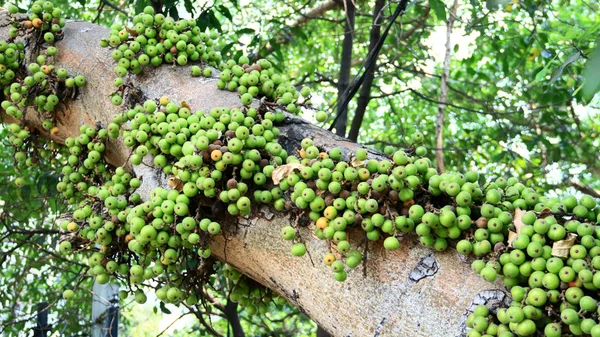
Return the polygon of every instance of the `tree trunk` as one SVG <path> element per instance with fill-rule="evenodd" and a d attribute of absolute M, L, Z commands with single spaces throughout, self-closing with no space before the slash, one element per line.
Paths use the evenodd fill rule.
<path fill-rule="evenodd" d="M 340 65 L 340 72 L 338 81 L 337 118 L 335 125 L 337 135 L 344 137 L 346 133 L 347 122 L 348 118 L 348 111 L 347 106 L 343 107 L 339 104 L 344 101 L 347 94 L 347 90 L 349 85 L 352 56 L 352 49 L 354 33 L 355 14 L 356 10 L 353 1 L 345 0 L 346 16 L 344 34 Z"/>
<path fill-rule="evenodd" d="M 454 250 L 436 253 L 421 246 L 413 236 L 405 236 L 401 241 L 401 248 L 393 252 L 386 252 L 380 242 L 370 244 L 366 263 L 349 272 L 348 279 L 342 283 L 335 281 L 330 268 L 321 263 L 321 257 L 328 251 L 325 243 L 312 235 L 312 227 L 301 228 L 300 232 L 309 252 L 304 258 L 293 257 L 290 252 L 290 243 L 281 239 L 280 232 L 282 227 L 294 221 L 295 215 L 263 210 L 263 216 L 237 219 L 245 225 L 238 228 L 224 228 L 226 237 L 218 236 L 211 244 L 213 254 L 219 259 L 235 266 L 242 272 L 284 296 L 334 336 L 459 336 L 465 333 L 464 321 L 466 312 L 473 303 L 502 300 L 506 295 L 500 291 L 500 284 L 490 284 L 472 272 L 469 267 Z M 77 99 L 66 106 L 58 124 L 59 132 L 50 138 L 60 141 L 77 135 L 82 124 L 106 126 L 119 109 L 109 103 L 109 95 L 114 89 L 114 65 L 109 49 L 100 48 L 98 42 L 100 38 L 108 35 L 108 29 L 84 22 L 69 22 L 64 29 L 64 39 L 56 44 L 59 50 L 56 64 L 67 69 L 72 74 L 85 74 L 88 82 Z M 145 97 L 156 98 L 165 95 L 176 101 L 186 100 L 192 108 L 207 111 L 214 107 L 240 105 L 237 94 L 216 89 L 216 79 L 192 78 L 188 67 L 163 66 L 156 69 L 148 68 L 143 75 L 137 76 L 134 81 Z M 302 138 L 311 137 L 317 146 L 325 149 L 335 146 L 343 148 L 346 152 L 357 149 L 358 145 L 290 115 L 279 127 L 281 131 L 280 142 L 289 150 L 299 147 Z M 165 183 L 164 177 L 149 167 L 143 170 L 136 168 L 137 175 L 144 177 L 140 194 L 147 196 L 152 187 Z M 128 150 L 119 139 L 108 143 L 109 162 L 118 165 L 124 163 L 128 156 Z M 7 36 L 6 11 L 0 14 L 0 39 Z M 31 126 L 42 129 L 30 111 L 26 118 L 32 119 Z M 382 156 L 372 151 L 369 156 L 376 158 Z M 359 236 L 360 230 L 349 235 Z"/>
<path fill-rule="evenodd" d="M 377 59 L 378 55 L 374 55 L 375 60 L 365 70 L 366 74 L 365 79 L 360 89 L 359 97 L 357 103 L 357 107 L 351 125 L 348 138 L 353 141 L 357 141 L 359 132 L 360 130 L 366 109 L 371 99 L 371 88 L 374 78 L 374 74 L 377 67 Z M 373 52 L 381 36 L 381 23 L 383 22 L 382 11 L 385 4 L 385 0 L 376 0 L 373 15 L 373 23 L 370 34 L 369 54 Z"/>
<path fill-rule="evenodd" d="M 452 34 L 453 26 L 456 16 L 458 1 L 455 0 L 448 16 L 447 23 L 446 42 L 445 55 L 443 63 L 443 69 L 441 77 L 440 90 L 440 94 L 438 106 L 438 112 L 436 124 L 436 160 L 438 172 L 445 172 L 445 169 L 443 153 L 443 136 L 445 113 L 448 89 L 448 80 L 450 72 L 450 65 L 452 50 L 451 38 Z"/>
<path fill-rule="evenodd" d="M 235 302 L 233 302 L 228 299 L 224 308 L 225 309 L 224 313 L 233 331 L 233 337 L 245 337 L 245 334 L 241 325 L 239 316 L 237 310 L 239 305 Z"/>

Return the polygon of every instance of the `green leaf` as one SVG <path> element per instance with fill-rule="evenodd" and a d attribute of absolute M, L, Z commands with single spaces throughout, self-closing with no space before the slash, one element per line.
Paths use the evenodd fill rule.
<path fill-rule="evenodd" d="M 548 34 L 543 32 L 539 32 L 538 31 L 537 36 L 543 44 L 546 44 L 548 41 Z"/>
<path fill-rule="evenodd" d="M 231 49 L 234 46 L 235 42 L 232 42 L 226 45 L 221 48 L 221 53 L 224 55 L 226 55 Z"/>
<path fill-rule="evenodd" d="M 600 89 L 600 49 L 597 44 L 597 46 L 590 56 L 588 60 L 585 65 L 585 69 L 583 73 L 584 80 L 584 84 L 582 90 L 582 94 L 584 99 L 589 102 L 593 97 Z"/>
<path fill-rule="evenodd" d="M 221 32 L 221 25 L 220 21 L 216 17 L 213 8 L 211 8 L 203 11 L 200 15 L 196 21 L 201 30 L 205 30 L 207 28 L 215 29 L 220 32 Z"/>
<path fill-rule="evenodd" d="M 291 27 L 290 30 L 296 36 L 306 40 L 308 36 L 306 34 L 304 30 L 300 27 Z"/>
<path fill-rule="evenodd" d="M 220 13 L 231 21 L 233 20 L 233 17 L 231 13 L 227 7 L 223 5 L 219 5 L 217 9 Z"/>
<path fill-rule="evenodd" d="M 239 35 L 248 34 L 255 34 L 255 30 L 250 28 L 243 28 L 245 29 L 241 29 L 234 32 Z"/>
<path fill-rule="evenodd" d="M 556 55 L 553 59 L 544 66 L 544 68 L 537 73 L 535 79 L 536 82 L 539 82 L 543 80 L 547 74 L 549 70 L 549 68 L 553 60 L 557 58 L 558 55 Z"/>
<path fill-rule="evenodd" d="M 570 29 L 570 30 L 566 32 L 563 38 L 563 42 L 565 40 L 571 40 L 577 36 L 581 31 L 581 29 L 579 27 L 575 26 Z"/>
<path fill-rule="evenodd" d="M 184 2 L 184 6 L 186 10 L 189 14 L 194 15 L 195 10 L 193 6 L 193 4 L 191 0 L 185 0 Z"/>
<path fill-rule="evenodd" d="M 212 27 L 213 28 L 220 32 L 222 32 L 221 23 L 215 15 L 213 11 L 211 17 L 210 15 L 210 20 Z"/>
<path fill-rule="evenodd" d="M 429 2 L 431 7 L 439 20 L 446 21 L 447 19 L 446 14 L 446 10 L 444 4 L 441 0 L 430 0 Z"/>
<path fill-rule="evenodd" d="M 577 50 L 575 53 L 568 57 L 566 61 L 557 68 L 553 73 L 553 75 L 549 83 L 552 83 L 556 81 L 562 74 L 565 68 L 574 62 L 581 58 L 581 54 Z"/>
<path fill-rule="evenodd" d="M 197 24 L 203 32 L 206 28 L 211 27 L 211 26 L 212 18 L 211 20 L 211 15 L 215 16 L 214 15 L 212 11 L 212 9 L 207 9 L 203 11 L 202 11 L 198 18 L 196 20 Z"/>
<path fill-rule="evenodd" d="M 56 212 L 57 210 L 57 203 L 55 198 L 52 198 L 48 200 L 48 205 L 50 209 L 52 212 Z"/>
<path fill-rule="evenodd" d="M 19 199 L 23 201 L 28 201 L 30 200 L 31 192 L 31 188 L 29 185 L 25 185 L 21 187 L 16 189 Z"/>
<path fill-rule="evenodd" d="M 36 188 L 37 186 L 37 191 L 40 193 L 46 192 L 47 190 L 48 178 L 49 178 L 47 174 L 42 174 L 37 181 Z"/>
<path fill-rule="evenodd" d="M 159 305 L 162 312 L 166 314 L 171 314 L 171 312 L 167 307 L 166 309 L 165 303 L 161 301 Z"/>
<path fill-rule="evenodd" d="M 171 17 L 173 17 L 174 20 L 179 20 L 179 16 L 178 11 L 176 7 L 177 6 L 174 6 L 170 8 L 168 12 Z"/>
<path fill-rule="evenodd" d="M 283 62 L 284 60 L 283 54 L 279 45 L 275 45 L 273 52 L 273 54 L 278 61 Z"/>
<path fill-rule="evenodd" d="M 573 92 L 572 96 L 573 95 L 574 97 L 577 96 L 578 92 L 585 86 L 585 82 L 584 82 Z"/>
<path fill-rule="evenodd" d="M 144 11 L 142 10 L 148 5 L 148 1 L 146 0 L 140 0 L 135 2 L 135 13 L 138 14 Z"/>
<path fill-rule="evenodd" d="M 236 51 L 232 56 L 232 59 L 237 60 L 243 55 L 242 51 L 238 51 L 240 50 Z"/>
<path fill-rule="evenodd" d="M 500 161 L 504 158 L 505 154 L 503 153 L 497 153 L 489 158 L 490 161 L 492 162 L 496 162 Z"/>

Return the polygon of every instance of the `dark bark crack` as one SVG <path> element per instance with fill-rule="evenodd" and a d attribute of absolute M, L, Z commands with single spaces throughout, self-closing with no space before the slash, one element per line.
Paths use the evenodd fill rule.
<path fill-rule="evenodd" d="M 428 253 L 422 257 L 413 268 L 410 273 L 408 278 L 412 281 L 417 282 L 427 277 L 431 277 L 437 273 L 439 269 L 439 264 L 432 253 Z"/>

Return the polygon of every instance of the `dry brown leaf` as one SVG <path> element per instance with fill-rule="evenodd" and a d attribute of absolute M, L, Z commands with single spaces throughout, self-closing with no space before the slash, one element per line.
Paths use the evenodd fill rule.
<path fill-rule="evenodd" d="M 569 253 L 570 249 L 575 243 L 577 236 L 577 235 L 573 233 L 569 233 L 566 239 L 555 242 L 554 243 L 552 247 L 552 256 L 562 257 L 566 258 L 569 257 Z"/>
<path fill-rule="evenodd" d="M 550 216 L 554 215 L 554 214 L 550 208 L 545 208 L 541 210 L 542 211 L 538 213 L 537 217 L 542 219 L 547 217 Z"/>
<path fill-rule="evenodd" d="M 362 161 L 355 158 L 350 162 L 350 165 L 355 168 L 361 168 L 366 166 L 366 161 Z"/>
<path fill-rule="evenodd" d="M 192 110 L 192 108 L 190 106 L 186 101 L 182 101 L 181 104 L 181 106 L 190 110 Z"/>
<path fill-rule="evenodd" d="M 280 181 L 284 179 L 295 170 L 299 170 L 305 167 L 304 166 L 304 165 L 297 163 L 292 163 L 288 164 L 282 165 L 274 169 L 272 173 L 272 179 L 274 183 L 274 184 L 279 185 Z"/>
<path fill-rule="evenodd" d="M 514 232 L 509 230 L 508 235 L 508 243 L 509 247 L 512 247 L 512 243 L 517 236 L 517 233 Z"/>
<path fill-rule="evenodd" d="M 137 36 L 139 33 L 135 30 L 128 28 L 130 27 L 125 26 L 125 30 L 130 34 L 133 36 Z"/>
<path fill-rule="evenodd" d="M 183 188 L 184 185 L 182 180 L 177 177 L 173 176 L 172 176 L 168 178 L 167 184 L 172 188 L 176 190 L 181 192 Z"/>
<path fill-rule="evenodd" d="M 253 72 L 251 71 L 256 70 L 260 72 L 262 69 L 260 65 L 259 64 L 255 64 L 251 66 L 250 66 L 245 69 L 245 72 L 248 73 Z"/>
<path fill-rule="evenodd" d="M 519 209 L 521 208 L 516 208 L 515 210 L 514 221 L 513 219 L 514 223 L 516 232 L 516 234 L 519 234 L 522 227 L 526 225 L 522 222 L 522 218 L 526 211 Z"/>

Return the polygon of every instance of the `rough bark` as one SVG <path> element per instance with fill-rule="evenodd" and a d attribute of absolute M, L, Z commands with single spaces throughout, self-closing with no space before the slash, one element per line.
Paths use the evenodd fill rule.
<path fill-rule="evenodd" d="M 366 73 L 365 79 L 361 87 L 354 116 L 351 125 L 348 138 L 353 141 L 357 141 L 358 135 L 361 127 L 365 112 L 371 98 L 371 88 L 374 78 L 376 67 L 376 61 L 378 55 L 374 55 L 375 59 L 370 65 L 369 69 L 365 69 Z M 373 15 L 373 23 L 370 34 L 369 53 L 373 52 L 381 36 L 381 24 L 383 20 L 382 13 L 381 12 L 385 4 L 385 0 L 376 0 Z"/>
<path fill-rule="evenodd" d="M 470 271 L 470 267 L 452 250 L 441 253 L 435 253 L 421 246 L 413 236 L 403 237 L 399 251 L 386 252 L 380 243 L 369 243 L 367 262 L 349 273 L 347 281 L 342 283 L 335 281 L 329 268 L 319 261 L 327 249 L 326 243 L 312 236 L 312 228 L 302 228 L 300 232 L 310 254 L 301 258 L 294 257 L 289 253 L 290 243 L 280 239 L 281 227 L 294 222 L 295 214 L 272 213 L 266 209 L 263 214 L 240 220 L 237 229 L 228 227 L 224 236 L 217 237 L 211 245 L 212 251 L 218 259 L 228 262 L 259 282 L 283 295 L 334 336 L 464 336 L 464 317 L 472 304 L 484 301 L 498 301 L 504 298 L 500 285 L 488 283 Z M 74 73 L 86 74 L 88 82 L 78 99 L 68 104 L 58 125 L 60 132 L 53 138 L 59 142 L 70 136 L 75 136 L 83 123 L 106 125 L 120 109 L 109 104 L 109 95 L 113 89 L 113 64 L 109 50 L 98 47 L 98 39 L 109 33 L 107 29 L 83 22 L 69 22 L 65 28 L 65 39 L 57 44 L 59 51 L 56 63 Z M 207 110 L 213 107 L 239 105 L 239 99 L 236 94 L 216 89 L 216 79 L 201 79 L 189 77 L 189 68 L 164 66 L 157 69 L 148 68 L 143 76 L 138 76 L 135 81 L 146 97 L 154 98 L 166 95 L 177 101 L 186 100 L 192 108 Z M 280 141 L 289 149 L 298 148 L 301 138 L 310 137 L 323 149 L 338 146 L 348 151 L 358 148 L 356 144 L 330 133 L 296 117 L 289 116 L 280 127 L 281 132 Z M 118 164 L 124 163 L 128 155 L 127 149 L 117 140 L 108 145 L 111 163 Z M 150 170 L 136 172 L 143 175 L 146 194 L 153 183 L 160 183 L 161 176 Z M 1 27 L 0 38 L 5 38 L 7 27 Z M 353 242 L 360 242 L 360 231 L 356 231 Z M 34 120 L 31 125 L 39 127 L 39 123 Z M 369 152 L 370 156 L 377 157 L 377 153 Z"/>
<path fill-rule="evenodd" d="M 447 27 L 446 42 L 445 55 L 443 63 L 443 69 L 440 86 L 440 94 L 438 106 L 438 112 L 436 126 L 436 159 L 437 167 L 439 172 L 444 172 L 445 168 L 443 156 L 443 131 L 448 89 L 448 81 L 450 70 L 450 65 L 452 49 L 451 38 L 453 26 L 455 20 L 458 1 L 455 0 L 452 7 L 447 20 Z"/>
<path fill-rule="evenodd" d="M 338 100 L 337 119 L 335 124 L 336 134 L 343 137 L 345 136 L 348 117 L 348 111 L 347 106 L 341 106 L 339 102 L 343 102 L 347 94 L 347 90 L 349 85 L 352 56 L 352 48 L 354 36 L 354 31 L 355 15 L 356 9 L 352 1 L 348 0 L 345 0 L 346 16 L 344 34 L 340 65 L 340 72 L 338 80 Z"/>

